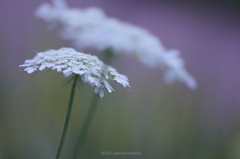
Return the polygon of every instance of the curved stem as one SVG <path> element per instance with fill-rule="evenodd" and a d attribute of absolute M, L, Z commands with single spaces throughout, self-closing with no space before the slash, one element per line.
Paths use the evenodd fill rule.
<path fill-rule="evenodd" d="M 94 94 L 91 101 L 90 106 L 90 108 L 86 116 L 85 122 L 84 122 L 82 127 L 81 130 L 80 134 L 77 140 L 77 144 L 74 151 L 73 158 L 74 159 L 76 159 L 80 154 L 83 148 L 86 137 L 91 123 L 93 118 L 94 113 L 96 110 L 97 104 L 98 106 L 99 98 L 100 98 L 98 93 L 94 93 Z"/>
<path fill-rule="evenodd" d="M 55 159 L 59 159 L 61 154 L 62 149 L 64 144 L 64 142 L 66 135 L 70 119 L 71 115 L 71 112 L 73 104 L 74 97 L 76 88 L 77 82 L 79 75 L 75 75 L 74 80 L 73 82 L 71 91 L 68 105 L 67 111 L 66 113 L 64 126 L 62 132 L 62 133 L 58 147 L 57 152 L 55 158 Z"/>
<path fill-rule="evenodd" d="M 98 93 L 94 93 L 91 101 L 89 110 L 87 114 L 84 122 L 79 136 L 75 148 L 72 159 L 77 159 L 78 156 L 80 156 L 83 149 L 84 144 L 86 139 L 87 134 L 91 124 L 93 118 L 94 112 L 95 112 L 100 98 Z M 114 56 L 113 52 L 109 49 L 108 48 L 105 52 L 104 56 L 104 60 L 103 60 L 105 64 L 109 65 L 111 63 Z"/>

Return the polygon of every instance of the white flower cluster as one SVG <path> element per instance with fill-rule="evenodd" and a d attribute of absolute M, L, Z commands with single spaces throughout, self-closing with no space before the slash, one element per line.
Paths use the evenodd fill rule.
<path fill-rule="evenodd" d="M 109 85 L 108 80 L 115 80 L 124 87 L 130 87 L 129 85 L 127 76 L 120 74 L 113 68 L 107 65 L 106 65 L 95 56 L 90 55 L 75 51 L 74 49 L 68 48 L 63 48 L 58 50 L 50 50 L 43 52 L 39 52 L 34 58 L 30 60 L 26 60 L 24 64 L 19 67 L 27 67 L 23 70 L 26 71 L 30 74 L 38 70 L 42 71 L 46 68 L 52 68 L 52 70 L 57 70 L 57 72 L 62 72 L 66 77 L 72 74 L 77 74 L 81 76 L 84 81 L 96 86 L 95 93 L 99 93 L 100 97 L 104 96 L 103 88 L 107 89 L 110 94 L 114 89 Z"/>
<path fill-rule="evenodd" d="M 185 69 L 183 60 L 179 56 L 179 52 L 176 50 L 166 50 L 158 38 L 152 35 L 147 31 L 141 28 L 119 21 L 116 19 L 107 17 L 102 10 L 95 8 L 79 9 L 69 8 L 64 0 L 53 0 L 53 6 L 45 2 L 36 12 L 37 16 L 49 22 L 53 25 L 60 24 L 63 28 L 61 33 L 64 39 L 68 39 L 73 40 L 74 45 L 81 50 L 84 50 L 88 48 L 96 50 L 100 52 L 110 48 L 114 54 L 123 53 L 133 56 L 149 66 L 158 66 L 164 69 L 166 72 L 165 80 L 170 83 L 176 80 L 184 82 L 191 88 L 195 88 L 197 85 L 194 79 Z"/>

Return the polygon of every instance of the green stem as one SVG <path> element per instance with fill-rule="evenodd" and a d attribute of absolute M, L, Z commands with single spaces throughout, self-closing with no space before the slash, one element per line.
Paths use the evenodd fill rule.
<path fill-rule="evenodd" d="M 78 140 L 77 140 L 78 142 L 75 148 L 73 156 L 73 159 L 76 159 L 78 155 L 79 156 L 83 149 L 84 144 L 89 128 L 93 118 L 93 116 L 99 101 L 99 97 L 100 98 L 98 93 L 94 93 L 94 94 L 91 101 L 90 106 L 90 108 L 86 116 L 85 122 L 84 122 L 82 127 L 81 130 Z"/>
<path fill-rule="evenodd" d="M 64 144 L 64 142 L 66 135 L 70 119 L 71 115 L 72 105 L 73 107 L 74 96 L 76 88 L 77 82 L 79 75 L 75 75 L 74 80 L 73 82 L 71 91 L 68 105 L 67 111 L 66 113 L 64 126 L 62 132 L 62 133 L 58 147 L 57 152 L 55 158 L 55 159 L 59 159 L 61 154 L 62 149 Z"/>
<path fill-rule="evenodd" d="M 81 155 L 86 138 L 87 134 L 91 124 L 93 118 L 94 112 L 95 112 L 100 98 L 98 93 L 94 93 L 90 104 L 89 110 L 86 116 L 85 120 L 81 129 L 81 131 L 76 144 L 72 159 L 77 159 L 77 157 Z M 104 60 L 103 60 L 105 64 L 109 65 L 111 63 L 114 56 L 114 55 L 110 49 L 107 49 L 105 52 L 104 56 Z"/>
<path fill-rule="evenodd" d="M 105 64 L 110 65 L 111 64 L 114 57 L 114 53 L 109 49 L 108 48 L 105 52 L 104 58 L 103 61 Z"/>

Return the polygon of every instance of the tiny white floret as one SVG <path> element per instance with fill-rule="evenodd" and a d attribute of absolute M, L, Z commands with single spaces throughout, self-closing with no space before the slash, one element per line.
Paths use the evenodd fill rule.
<path fill-rule="evenodd" d="M 106 65 L 95 56 L 78 52 L 73 49 L 69 48 L 63 48 L 58 50 L 50 50 L 43 52 L 38 53 L 32 60 L 26 60 L 24 64 L 18 67 L 27 67 L 23 70 L 30 74 L 37 70 L 41 71 L 47 68 L 51 68 L 53 70 L 57 70 L 57 72 L 61 72 L 67 77 L 73 74 L 80 75 L 83 80 L 96 87 L 95 89 L 95 93 L 99 93 L 100 97 L 104 96 L 103 87 L 110 93 L 115 90 L 109 85 L 108 80 L 114 80 L 126 88 L 126 86 L 130 87 L 129 85 L 127 76 L 118 73 L 115 69 L 110 66 Z"/>
<path fill-rule="evenodd" d="M 110 49 L 115 54 L 123 53 L 135 57 L 143 63 L 151 67 L 161 67 L 166 73 L 165 79 L 168 84 L 176 80 L 183 82 L 190 88 L 196 88 L 197 84 L 194 78 L 185 70 L 183 61 L 180 57 L 180 52 L 177 50 L 170 50 L 166 49 L 158 38 L 144 29 L 118 20 L 113 18 L 107 17 L 101 9 L 94 7 L 83 9 L 71 8 L 67 5 L 65 0 L 53 0 L 53 5 L 45 3 L 38 8 L 35 14 L 46 21 L 51 23 L 51 26 L 59 24 L 62 26 L 61 35 L 64 39 L 72 40 L 75 47 L 81 50 L 92 49 L 96 50 L 98 53 Z"/>

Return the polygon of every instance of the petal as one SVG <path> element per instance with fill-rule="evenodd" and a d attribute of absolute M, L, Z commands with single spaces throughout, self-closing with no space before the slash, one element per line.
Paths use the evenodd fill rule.
<path fill-rule="evenodd" d="M 23 70 L 28 72 L 28 74 L 30 74 L 36 70 L 38 69 L 31 67 L 28 68 L 26 68 Z"/>
<path fill-rule="evenodd" d="M 99 91 L 99 87 L 96 87 L 94 91 L 96 93 L 100 92 Z"/>
<path fill-rule="evenodd" d="M 68 77 L 73 73 L 70 71 L 68 72 L 63 73 L 65 77 Z"/>
<path fill-rule="evenodd" d="M 107 71 L 104 71 L 104 75 L 107 80 L 109 78 L 108 73 Z"/>
<path fill-rule="evenodd" d="M 89 76 L 88 77 L 88 81 L 92 83 L 96 80 L 92 77 L 90 76 Z"/>
<path fill-rule="evenodd" d="M 58 68 L 54 65 L 53 67 L 52 65 L 52 70 L 54 70 Z"/>
<path fill-rule="evenodd" d="M 116 91 L 109 85 L 105 85 L 105 86 L 107 89 L 110 94 L 112 91 Z"/>
<path fill-rule="evenodd" d="M 57 66 L 57 72 L 61 72 L 62 68 L 61 66 Z"/>
<path fill-rule="evenodd" d="M 41 65 L 39 69 L 41 71 L 45 69 L 46 67 L 46 65 Z"/>
<path fill-rule="evenodd" d="M 76 71 L 78 70 L 73 70 L 73 73 L 77 74 L 82 75 L 86 73 L 87 72 L 82 70 Z"/>
<path fill-rule="evenodd" d="M 22 64 L 24 65 L 19 65 L 19 67 L 27 67 L 31 65 L 32 64 Z"/>
<path fill-rule="evenodd" d="M 72 69 L 70 68 L 65 69 L 64 71 L 62 71 L 64 74 L 70 72 L 72 72 Z"/>
<path fill-rule="evenodd" d="M 98 79 L 96 82 L 95 80 L 95 85 L 98 87 L 102 86 L 101 85 L 100 81 Z"/>
<path fill-rule="evenodd" d="M 104 92 L 102 88 L 101 88 L 99 92 L 100 97 L 102 98 L 104 96 Z"/>

